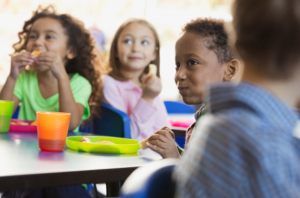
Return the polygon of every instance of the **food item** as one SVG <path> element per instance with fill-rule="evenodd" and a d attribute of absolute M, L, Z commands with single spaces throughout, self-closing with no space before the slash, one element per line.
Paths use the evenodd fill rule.
<path fill-rule="evenodd" d="M 34 57 L 38 56 L 38 55 L 43 52 L 40 51 L 33 51 L 32 53 Z"/>
<path fill-rule="evenodd" d="M 87 143 L 91 143 L 91 140 L 88 138 L 83 137 L 80 141 L 81 142 Z"/>
<path fill-rule="evenodd" d="M 153 64 L 150 64 L 149 67 L 149 73 L 153 75 L 156 75 L 157 73 L 157 66 Z"/>
<path fill-rule="evenodd" d="M 11 121 L 11 123 L 9 124 L 14 125 L 30 125 L 28 123 L 19 121 Z"/>
<path fill-rule="evenodd" d="M 104 144 L 111 145 L 115 145 L 115 143 L 108 141 L 103 141 L 99 142 L 96 142 L 96 144 Z"/>
<path fill-rule="evenodd" d="M 37 121 L 35 121 L 30 124 L 31 125 L 37 125 Z"/>
<path fill-rule="evenodd" d="M 148 148 L 146 144 L 148 142 L 148 138 L 145 138 L 147 139 L 142 140 L 139 142 L 141 150 L 142 148 L 143 150 Z"/>

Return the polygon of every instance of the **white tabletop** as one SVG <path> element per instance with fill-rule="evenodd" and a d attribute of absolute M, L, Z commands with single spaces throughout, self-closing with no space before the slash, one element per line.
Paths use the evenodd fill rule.
<path fill-rule="evenodd" d="M 0 190 L 7 190 L 13 188 L 22 188 L 50 186 L 57 185 L 66 185 L 86 183 L 107 182 L 125 180 L 133 170 L 140 166 L 144 165 L 150 161 L 159 160 L 163 158 L 160 155 L 148 149 L 142 152 L 134 154 L 111 154 L 89 153 L 74 151 L 66 147 L 63 152 L 50 152 L 40 151 L 36 133 L 16 133 L 10 132 L 6 133 L 0 134 L 0 159 L 1 163 L 0 174 Z M 70 133 L 70 135 L 74 135 L 74 133 Z"/>

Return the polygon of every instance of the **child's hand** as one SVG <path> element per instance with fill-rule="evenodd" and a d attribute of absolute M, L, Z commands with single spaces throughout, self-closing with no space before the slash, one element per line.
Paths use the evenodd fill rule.
<path fill-rule="evenodd" d="M 24 71 L 26 66 L 32 64 L 34 60 L 33 56 L 30 52 L 24 51 L 21 52 L 13 55 L 11 59 L 11 66 L 10 77 L 16 80 L 18 78 L 19 74 L 23 72 Z"/>
<path fill-rule="evenodd" d="M 147 74 L 143 76 L 142 81 L 142 87 L 143 91 L 142 98 L 151 103 L 152 103 L 154 98 L 161 92 L 162 88 L 161 81 L 157 76 L 151 74 Z"/>
<path fill-rule="evenodd" d="M 168 128 L 166 127 L 164 127 L 158 131 L 153 135 L 148 138 L 148 142 L 146 143 L 147 147 L 154 151 L 158 152 L 163 158 L 180 158 L 180 155 L 178 151 L 177 146 L 174 139 L 175 137 L 174 133 Z"/>
<path fill-rule="evenodd" d="M 68 76 L 66 72 L 64 64 L 61 58 L 58 54 L 51 52 L 47 51 L 49 52 L 43 52 L 36 57 L 35 60 L 36 64 L 49 67 L 56 79 L 57 77 L 58 81 L 60 79 L 68 78 Z"/>

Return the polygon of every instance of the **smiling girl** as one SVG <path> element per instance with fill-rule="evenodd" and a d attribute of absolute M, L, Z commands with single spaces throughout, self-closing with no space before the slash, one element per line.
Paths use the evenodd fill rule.
<path fill-rule="evenodd" d="M 20 41 L 14 45 L 15 52 L 11 58 L 11 71 L 0 94 L 0 99 L 14 101 L 14 112 L 21 101 L 22 103 L 19 115 L 19 119 L 28 120 L 36 120 L 36 111 L 42 111 L 67 112 L 71 113 L 69 129 L 71 131 L 78 127 L 81 121 L 88 118 L 90 114 L 90 110 L 88 101 L 100 104 L 100 100 L 101 96 L 99 80 L 100 74 L 96 69 L 94 60 L 97 56 L 93 53 L 94 47 L 92 39 L 82 23 L 68 15 L 57 15 L 52 7 L 44 9 L 39 8 L 29 20 L 25 22 L 23 29 L 19 34 Z M 35 56 L 32 53 L 37 51 L 42 52 Z M 26 65 L 30 65 L 30 70 L 25 70 Z"/>
<path fill-rule="evenodd" d="M 120 26 L 115 35 L 111 46 L 109 64 L 112 69 L 109 75 L 104 77 L 104 86 L 103 91 L 104 97 L 103 102 L 109 104 L 118 109 L 128 114 L 130 118 L 131 135 L 133 139 L 141 140 L 152 134 L 163 126 L 169 126 L 169 123 L 167 119 L 167 113 L 164 104 L 158 96 L 162 88 L 159 76 L 159 54 L 160 46 L 158 36 L 153 26 L 148 21 L 137 19 L 133 19 L 126 22 Z M 156 65 L 158 69 L 156 75 L 148 74 L 150 62 Z"/>

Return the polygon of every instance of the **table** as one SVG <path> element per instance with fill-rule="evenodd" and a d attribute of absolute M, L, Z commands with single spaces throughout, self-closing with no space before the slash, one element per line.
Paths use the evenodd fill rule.
<path fill-rule="evenodd" d="M 94 183 L 113 182 L 125 180 L 135 169 L 151 161 L 163 159 L 160 155 L 148 149 L 136 154 L 111 154 L 89 153 L 74 151 L 66 147 L 63 152 L 50 152 L 40 151 L 38 144 L 37 133 L 23 133 L 9 132 L 0 134 L 0 191 L 18 189 L 46 187 L 65 185 L 71 185 L 87 183 Z M 76 133 L 69 132 L 68 136 L 79 135 L 90 135 L 92 134 Z"/>

